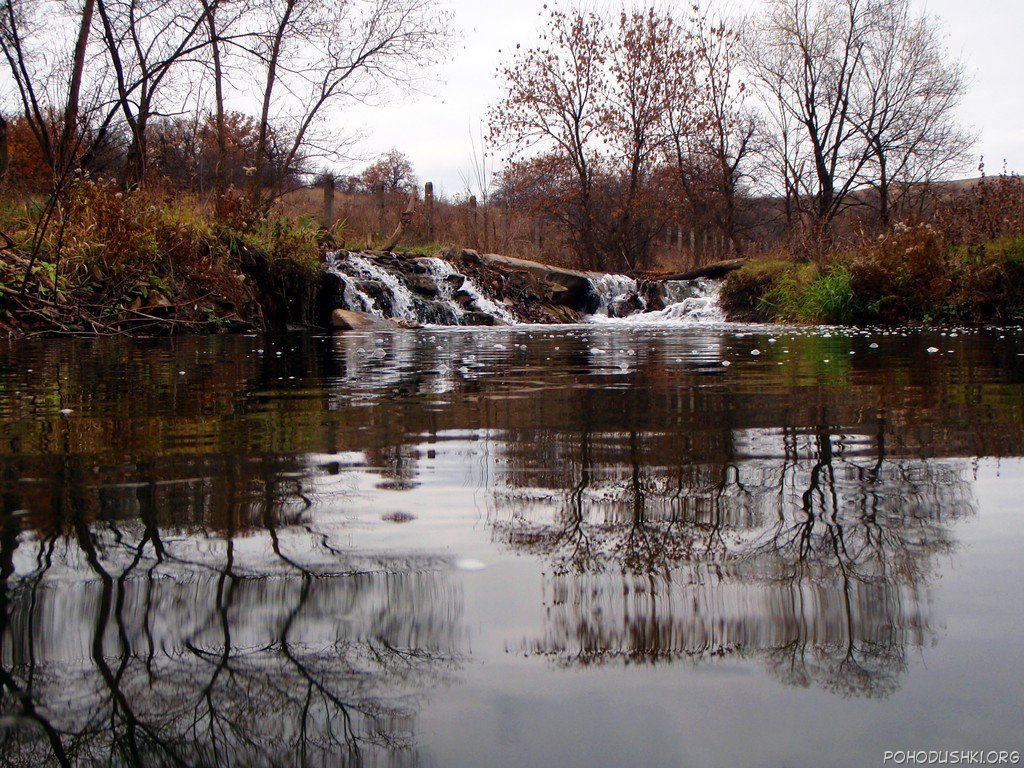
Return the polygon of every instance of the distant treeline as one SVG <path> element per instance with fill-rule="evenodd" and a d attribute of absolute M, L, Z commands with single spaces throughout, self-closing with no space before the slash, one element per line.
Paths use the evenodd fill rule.
<path fill-rule="evenodd" d="M 7 185 L 20 191 L 63 192 L 80 173 L 111 178 L 128 190 L 164 181 L 224 194 L 233 184 L 261 207 L 319 160 L 331 160 L 353 139 L 323 124 L 328 111 L 337 104 L 376 97 L 388 86 L 406 86 L 421 78 L 424 67 L 444 49 L 446 17 L 432 0 L 354 0 L 324 3 L 313 0 L 83 0 L 69 4 L 59 0 L 4 0 L 0 5 L 0 43 L 10 84 L 1 112 L 0 174 Z M 232 103 L 248 104 L 252 115 L 231 110 Z"/>
<path fill-rule="evenodd" d="M 958 125 L 954 114 L 967 85 L 962 64 L 948 54 L 940 27 L 931 17 L 914 11 L 912 0 L 771 0 L 755 17 L 729 20 L 694 10 L 684 17 L 658 6 L 612 14 L 555 8 L 545 11 L 540 44 L 514 51 L 500 73 L 505 95 L 490 113 L 491 140 L 510 156 L 497 192 L 517 208 L 527 207 L 556 222 L 583 264 L 630 272 L 648 265 L 668 243 L 692 253 L 711 243 L 720 251 L 744 252 L 768 241 L 807 251 L 820 250 L 863 230 L 887 231 L 894 222 L 923 210 L 930 183 L 963 171 L 974 137 Z"/>
<path fill-rule="evenodd" d="M 615 13 L 547 7 L 541 16 L 540 43 L 509 51 L 498 74 L 503 94 L 491 109 L 460 195 L 437 202 L 429 220 L 420 203 L 404 241 L 423 249 L 450 243 L 617 272 L 683 267 L 719 258 L 783 250 L 802 259 L 858 247 L 910 220 L 925 219 L 950 233 L 984 224 L 955 221 L 953 199 L 973 187 L 940 183 L 969 169 L 974 137 L 955 117 L 968 83 L 961 63 L 947 52 L 941 26 L 908 0 L 769 0 L 752 18 L 726 18 L 696 7 L 680 12 L 653 4 Z M 65 238 L 46 233 L 71 221 L 97 181 L 129 193 L 190 202 L 238 231 L 257 228 L 279 213 L 322 216 L 319 183 L 329 181 L 341 196 L 329 225 L 349 245 L 378 246 L 422 187 L 408 158 L 394 149 L 357 174 L 334 171 L 351 139 L 325 118 L 337 107 L 413 84 L 443 52 L 449 25 L 433 0 L 93 0 L 0 0 L 0 44 L 9 85 L 0 104 L 0 187 L 8 199 L 34 197 L 45 202 L 1 228 L 26 252 L 59 263 Z M 1011 206 L 1013 178 L 987 192 Z"/>

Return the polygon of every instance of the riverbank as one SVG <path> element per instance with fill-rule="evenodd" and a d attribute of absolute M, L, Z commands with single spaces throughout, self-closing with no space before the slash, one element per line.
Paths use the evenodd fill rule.
<path fill-rule="evenodd" d="M 492 325 L 522 323 L 559 324 L 606 318 L 645 321 L 757 322 L 851 324 L 1017 324 L 1024 321 L 1024 237 L 995 239 L 973 245 L 949 245 L 944 235 L 927 225 L 902 227 L 870 244 L 813 258 L 780 253 L 773 257 L 723 262 L 692 274 L 633 277 L 584 271 L 454 247 L 433 254 L 343 250 L 309 217 L 257 216 L 240 196 L 223 198 L 216 212 L 189 197 L 119 192 L 112 186 L 83 182 L 68 207 L 58 210 L 46 228 L 39 225 L 44 213 L 32 202 L 0 207 L 0 333 L 13 337 L 40 335 L 158 335 L 278 330 L 299 327 L 347 329 L 367 324 Z M 718 301 L 717 284 L 697 277 L 725 278 Z"/>
<path fill-rule="evenodd" d="M 12 338 L 48 335 L 122 335 L 137 336 L 276 330 L 305 327 L 346 329 L 389 324 L 492 325 L 524 323 L 556 324 L 578 322 L 591 315 L 619 318 L 642 312 L 657 312 L 692 295 L 663 280 L 625 278 L 455 247 L 435 252 L 347 251 L 309 217 L 256 214 L 242 197 L 228 196 L 213 207 L 194 198 L 147 192 L 124 193 L 109 185 L 83 181 L 65 206 L 49 210 L 40 200 L 0 205 L 0 333 Z"/>
<path fill-rule="evenodd" d="M 728 276 L 721 290 L 721 305 L 730 320 L 762 322 L 884 325 L 907 324 L 1018 324 L 1024 320 L 1024 237 L 996 239 L 975 245 L 948 245 L 936 230 L 926 225 L 899 228 L 871 245 L 856 250 L 834 253 L 816 260 L 798 259 L 784 253 L 772 258 L 752 260 Z"/>
<path fill-rule="evenodd" d="M 309 218 L 255 217 L 238 197 L 215 215 L 192 198 L 121 192 L 111 186 L 86 182 L 79 186 L 69 206 L 53 211 L 48 221 L 39 203 L 28 201 L 4 206 L 0 212 L 0 332 L 10 336 L 53 335 L 140 335 L 243 330 L 273 330 L 291 324 L 315 324 L 316 299 L 323 276 L 323 253 L 330 245 Z"/>

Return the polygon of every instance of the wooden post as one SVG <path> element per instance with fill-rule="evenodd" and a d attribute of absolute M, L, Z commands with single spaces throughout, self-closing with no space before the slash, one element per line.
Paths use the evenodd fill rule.
<path fill-rule="evenodd" d="M 434 188 L 432 182 L 425 182 L 424 193 L 425 213 L 427 236 L 428 242 L 434 243 Z"/>
<path fill-rule="evenodd" d="M 333 174 L 325 174 L 323 185 L 323 218 L 322 225 L 324 230 L 330 231 L 334 223 L 335 188 L 336 188 L 335 178 Z"/>
<path fill-rule="evenodd" d="M 477 199 L 475 195 L 471 195 L 469 199 L 470 217 L 471 237 L 474 248 L 479 248 L 480 246 L 478 234 L 478 222 Z"/>
<path fill-rule="evenodd" d="M 377 212 L 377 224 L 378 232 L 383 232 L 385 225 L 385 213 L 386 199 L 383 184 L 378 183 L 375 187 L 374 193 Z"/>

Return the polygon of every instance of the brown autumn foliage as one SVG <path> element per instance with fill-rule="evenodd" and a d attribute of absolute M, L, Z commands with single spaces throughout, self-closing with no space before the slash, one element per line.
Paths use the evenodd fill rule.
<path fill-rule="evenodd" d="M 509 156 L 508 176 L 534 178 L 531 208 L 547 217 L 582 264 L 619 271 L 639 271 L 667 257 L 698 261 L 732 254 L 757 255 L 783 244 L 811 257 L 872 238 L 932 204 L 928 192 L 941 174 L 959 170 L 974 138 L 956 124 L 955 109 L 967 87 L 963 67 L 943 46 L 941 29 L 906 0 L 779 0 L 739 29 L 694 7 L 686 15 L 653 5 L 611 15 L 581 9 L 544 11 L 540 44 L 515 51 L 498 73 L 505 86 L 503 97 L 490 113 L 491 140 Z"/>
<path fill-rule="evenodd" d="M 541 44 L 516 54 L 499 74 L 507 86 L 504 97 L 490 114 L 491 141 L 505 148 L 510 159 L 503 180 L 509 199 L 524 198 L 529 209 L 557 226 L 582 266 L 632 273 L 648 270 L 672 250 L 693 257 L 711 229 L 716 256 L 738 249 L 740 163 L 749 153 L 753 124 L 742 109 L 742 86 L 735 77 L 736 60 L 728 52 L 734 41 L 725 25 L 713 23 L 697 13 L 682 22 L 670 13 L 650 7 L 606 17 L 591 12 L 548 10 Z"/>
<path fill-rule="evenodd" d="M 39 194 L 48 190 L 53 182 L 53 173 L 27 120 L 20 116 L 13 116 L 7 119 L 9 164 L 8 177 L 8 187 L 13 191 L 25 194 Z"/>
<path fill-rule="evenodd" d="M 221 157 L 219 146 L 220 135 L 214 115 L 207 114 L 198 119 L 188 118 L 168 118 L 159 120 L 149 128 L 146 169 L 151 187 L 181 190 L 206 196 L 217 191 L 219 166 L 224 189 L 244 189 L 250 185 L 254 176 L 261 175 L 268 184 L 272 179 L 284 191 L 299 187 L 311 171 L 304 156 L 297 157 L 288 171 L 282 175 L 275 165 L 280 152 L 279 132 L 271 126 L 266 131 L 268 148 L 262 165 L 257 166 L 258 122 L 244 113 L 229 111 L 224 116 L 222 135 L 224 151 Z"/>
<path fill-rule="evenodd" d="M 952 185 L 943 190 L 943 198 L 921 211 L 926 217 L 897 223 L 890 231 L 871 237 L 863 237 L 814 261 L 785 250 L 771 259 L 751 261 L 728 278 L 722 292 L 723 306 L 735 316 L 768 321 L 891 323 L 924 322 L 1009 324 L 1024 321 L 1024 184 L 1018 176 L 1005 175 Z"/>
<path fill-rule="evenodd" d="M 934 206 L 933 220 L 936 226 L 950 242 L 960 245 L 973 246 L 1004 238 L 1021 236 L 1024 232 L 1024 180 L 1019 176 L 1006 173 L 993 177 L 984 175 L 984 163 L 981 167 L 983 175 L 966 190 L 949 193 Z"/>
<path fill-rule="evenodd" d="M 410 193 L 416 190 L 417 180 L 412 163 L 407 156 L 396 149 L 392 149 L 382 155 L 365 169 L 359 177 L 362 189 L 368 192 L 381 192 L 387 194 L 398 192 Z"/>

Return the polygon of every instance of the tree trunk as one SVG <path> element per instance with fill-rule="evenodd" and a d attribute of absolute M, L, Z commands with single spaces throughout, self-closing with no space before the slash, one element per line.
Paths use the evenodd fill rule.
<path fill-rule="evenodd" d="M 8 124 L 4 118 L 0 115 L 0 196 L 5 192 L 9 168 Z"/>
<path fill-rule="evenodd" d="M 57 150 L 57 161 L 60 165 L 59 173 L 67 169 L 73 161 L 73 149 L 79 113 L 80 94 L 90 33 L 95 6 L 95 0 L 85 0 L 83 7 L 78 37 L 76 43 L 61 136 Z"/>
<path fill-rule="evenodd" d="M 255 170 L 253 176 L 252 199 L 254 205 L 261 206 L 263 186 L 262 181 L 263 167 L 266 157 L 267 143 L 269 136 L 269 116 L 283 39 L 290 23 L 291 16 L 296 4 L 297 0 L 289 0 L 285 7 L 285 11 L 276 29 L 270 56 L 268 60 L 266 80 L 264 90 L 255 161 Z"/>
<path fill-rule="evenodd" d="M 886 231 L 890 230 L 891 221 L 889 180 L 884 156 L 880 156 L 879 163 L 880 174 L 878 187 L 879 201 L 879 222 L 882 228 Z"/>
<path fill-rule="evenodd" d="M 138 112 L 129 123 L 131 134 L 131 140 L 127 154 L 123 183 L 124 189 L 129 189 L 142 186 L 145 176 L 147 147 L 146 142 L 146 134 L 149 110 L 148 105 L 144 99 L 140 99 Z"/>
<path fill-rule="evenodd" d="M 214 71 L 215 123 L 217 153 L 215 167 L 214 191 L 217 201 L 227 192 L 226 176 L 227 139 L 226 134 L 224 97 L 223 88 L 223 75 L 218 34 L 216 26 L 215 9 L 207 0 L 203 0 L 204 11 L 206 12 Z"/>

